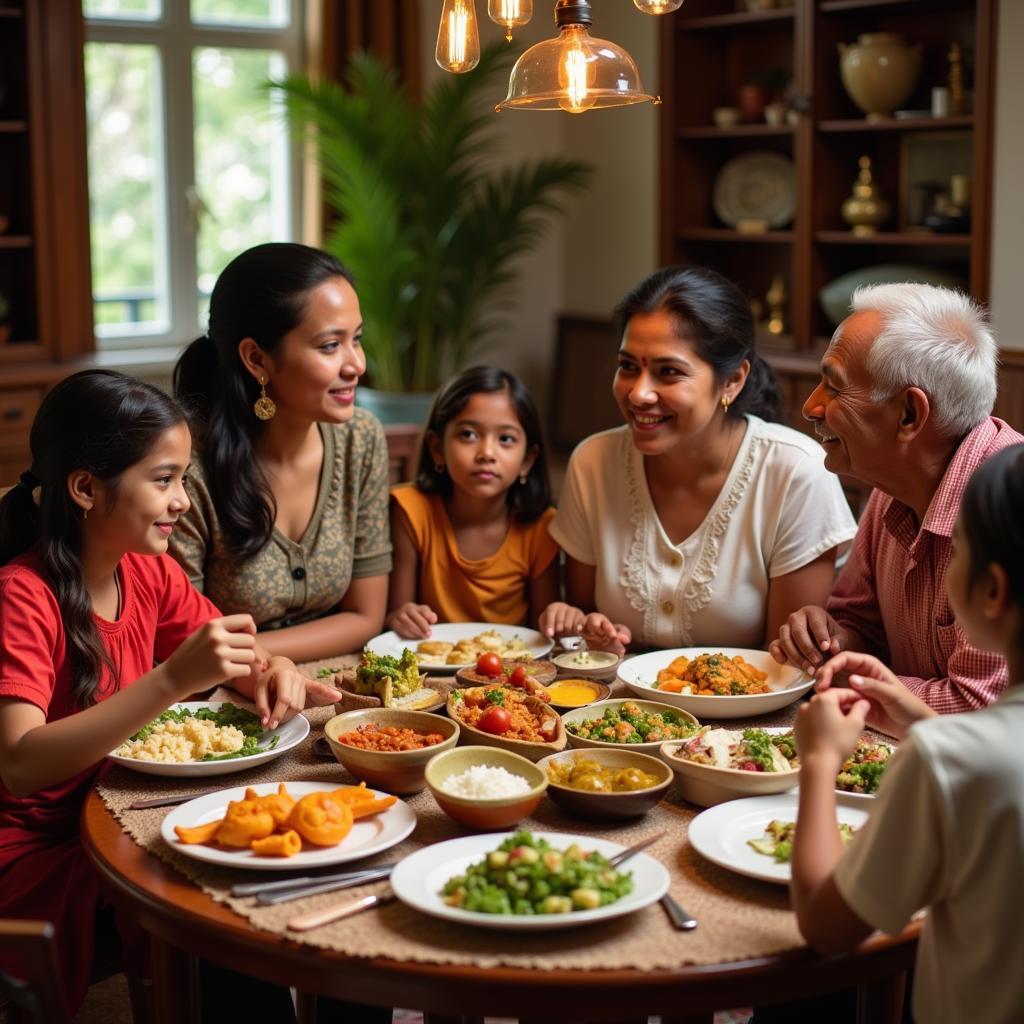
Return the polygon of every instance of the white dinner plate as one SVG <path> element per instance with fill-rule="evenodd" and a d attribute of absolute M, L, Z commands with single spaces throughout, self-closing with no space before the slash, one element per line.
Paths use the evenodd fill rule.
<path fill-rule="evenodd" d="M 778 863 L 771 857 L 757 852 L 748 844 L 748 840 L 764 838 L 766 826 L 773 820 L 794 821 L 797 817 L 799 793 L 793 791 L 776 795 L 745 798 L 716 805 L 698 814 L 690 823 L 688 833 L 691 844 L 702 856 L 724 868 L 749 877 L 787 885 L 790 880 L 790 863 Z M 859 829 L 867 821 L 872 802 L 859 796 L 837 792 L 837 819 Z"/>
<path fill-rule="evenodd" d="M 250 850 L 231 850 L 214 845 L 181 843 L 174 831 L 175 826 L 195 827 L 224 817 L 229 801 L 244 799 L 245 787 L 236 787 L 196 798 L 172 810 L 164 819 L 161 830 L 162 838 L 177 852 L 198 860 L 238 869 L 279 871 L 304 870 L 351 861 L 370 856 L 392 847 L 407 837 L 416 828 L 416 813 L 400 798 L 384 812 L 354 821 L 350 832 L 341 843 L 330 847 L 316 847 L 306 843 L 300 853 L 290 857 L 257 856 Z M 337 783 L 322 782 L 286 781 L 289 794 L 298 799 L 313 792 L 327 792 L 340 788 Z M 277 793 L 279 783 L 263 783 L 252 787 L 261 796 Z M 389 795 L 375 790 L 368 790 L 379 798 Z"/>
<path fill-rule="evenodd" d="M 618 677 L 638 696 L 683 708 L 703 722 L 707 719 L 747 718 L 776 711 L 796 700 L 810 689 L 815 680 L 793 666 L 778 664 L 766 651 L 725 647 L 693 647 L 657 651 L 623 660 L 618 669 Z M 656 687 L 657 674 L 679 656 L 693 659 L 699 655 L 722 653 L 729 657 L 741 656 L 750 664 L 767 673 L 768 693 L 730 696 L 691 695 L 664 691 Z"/>
<path fill-rule="evenodd" d="M 448 906 L 440 892 L 449 879 L 464 872 L 471 865 L 480 861 L 513 833 L 489 833 L 458 838 L 424 847 L 400 861 L 391 875 L 392 889 L 402 902 L 426 914 L 448 920 L 492 929 L 530 931 L 563 929 L 624 916 L 656 902 L 669 888 L 669 872 L 660 862 L 642 852 L 629 859 L 620 870 L 633 873 L 634 891 L 615 902 L 597 909 L 545 915 L 509 915 L 480 913 Z M 531 833 L 537 838 L 543 838 L 556 849 L 563 850 L 576 843 L 585 851 L 596 851 L 609 858 L 625 849 L 621 844 L 591 836 L 539 831 Z"/>
<path fill-rule="evenodd" d="M 453 643 L 463 639 L 470 639 L 486 631 L 497 632 L 506 642 L 514 639 L 520 639 L 526 644 L 533 659 L 538 659 L 550 652 L 555 644 L 538 631 L 523 627 L 478 622 L 474 623 L 446 623 L 432 626 L 429 639 Z M 376 655 L 401 656 L 404 649 L 409 648 L 415 652 L 421 640 L 401 638 L 397 633 L 391 631 L 372 638 L 365 647 Z M 475 663 L 444 664 L 421 659 L 420 668 L 432 674 L 453 673 L 459 669 L 475 667 Z"/>
<path fill-rule="evenodd" d="M 146 774 L 173 777 L 201 777 L 231 774 L 261 765 L 280 756 L 303 741 L 310 732 L 309 721 L 299 713 L 273 730 L 263 731 L 258 744 L 265 748 L 276 736 L 280 738 L 276 746 L 248 756 L 215 761 L 196 761 L 180 763 L 154 762 L 119 756 L 112 752 L 108 756 L 109 760 L 132 770 Z M 254 704 L 239 700 L 229 702 L 185 702 L 172 705 L 174 709 L 186 709 L 194 712 L 206 708 L 216 710 L 228 703 L 256 713 Z"/>

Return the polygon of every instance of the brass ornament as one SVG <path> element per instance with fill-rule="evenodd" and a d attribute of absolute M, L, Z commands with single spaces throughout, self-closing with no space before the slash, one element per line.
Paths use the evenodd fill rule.
<path fill-rule="evenodd" d="M 262 421 L 268 421 L 275 416 L 277 409 L 276 405 L 272 399 L 268 396 L 266 389 L 266 378 L 260 378 L 261 393 L 260 396 L 255 402 L 253 408 L 256 417 Z"/>
<path fill-rule="evenodd" d="M 724 413 L 727 413 L 731 402 L 730 398 L 727 395 L 723 394 L 721 401 L 721 405 Z"/>

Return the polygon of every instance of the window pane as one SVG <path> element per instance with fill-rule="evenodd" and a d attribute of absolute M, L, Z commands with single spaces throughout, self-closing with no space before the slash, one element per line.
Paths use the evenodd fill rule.
<path fill-rule="evenodd" d="M 153 46 L 91 42 L 85 46 L 91 242 L 94 311 L 98 337 L 162 332 L 168 328 L 168 288 L 165 255 L 167 246 L 161 125 L 160 67 L 158 50 Z"/>
<path fill-rule="evenodd" d="M 271 27 L 280 27 L 290 24 L 292 0 L 191 0 L 191 16 L 194 23 L 225 24 Z"/>
<path fill-rule="evenodd" d="M 284 55 L 266 50 L 202 47 L 193 52 L 196 187 L 209 212 L 201 218 L 197 246 L 200 322 L 205 322 L 208 297 L 218 273 L 233 256 L 254 244 L 291 238 L 289 150 L 283 113 L 262 84 L 269 78 L 282 77 L 287 70 Z"/>
<path fill-rule="evenodd" d="M 83 12 L 86 18 L 153 20 L 160 18 L 162 14 L 162 0 L 83 0 Z"/>

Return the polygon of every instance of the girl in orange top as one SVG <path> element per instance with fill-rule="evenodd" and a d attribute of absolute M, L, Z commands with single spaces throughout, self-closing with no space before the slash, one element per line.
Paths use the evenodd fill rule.
<path fill-rule="evenodd" d="M 483 622 L 522 625 L 535 622 L 549 602 L 557 599 L 557 546 L 547 531 L 553 512 L 536 405 L 521 381 L 511 373 L 491 367 L 474 367 L 459 374 L 438 394 L 428 420 L 415 483 L 393 488 L 391 520 L 394 564 L 390 586 L 388 626 L 404 638 L 427 638 L 435 622 Z"/>

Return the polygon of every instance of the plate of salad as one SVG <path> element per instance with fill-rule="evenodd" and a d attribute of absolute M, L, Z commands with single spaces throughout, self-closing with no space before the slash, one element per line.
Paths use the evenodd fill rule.
<path fill-rule="evenodd" d="M 280 724 L 274 730 L 264 730 L 254 705 L 241 702 L 186 702 L 174 704 L 107 755 L 111 761 L 141 773 L 172 777 L 196 777 L 224 775 L 246 770 L 273 760 L 302 742 L 309 733 L 309 722 L 300 714 Z"/>

